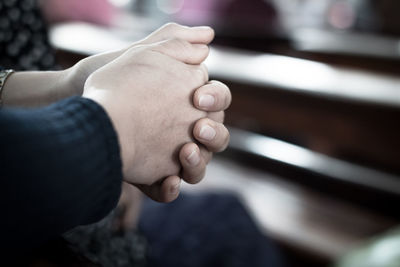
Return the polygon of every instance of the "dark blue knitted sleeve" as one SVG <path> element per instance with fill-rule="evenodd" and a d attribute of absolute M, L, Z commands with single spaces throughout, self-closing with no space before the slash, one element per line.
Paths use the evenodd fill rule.
<path fill-rule="evenodd" d="M 121 188 L 122 174 L 118 140 L 110 120 L 106 113 L 96 102 L 80 97 L 72 97 L 45 108 L 35 109 L 0 109 L 0 201 L 1 223 L 0 227 L 1 253 L 16 251 L 22 253 L 78 225 L 94 222 L 108 214 L 117 203 Z"/>

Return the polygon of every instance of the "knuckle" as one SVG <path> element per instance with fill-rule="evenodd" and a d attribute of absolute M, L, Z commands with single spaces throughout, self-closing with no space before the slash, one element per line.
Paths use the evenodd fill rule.
<path fill-rule="evenodd" d="M 224 140 L 225 138 L 225 144 L 228 144 L 230 139 L 230 134 L 228 129 L 224 126 L 225 131 L 225 135 Z"/>
<path fill-rule="evenodd" d="M 209 79 L 209 73 L 208 68 L 205 64 L 201 64 L 200 66 L 202 69 L 204 73 L 205 79 L 207 82 Z"/>
<path fill-rule="evenodd" d="M 172 38 L 170 39 L 170 43 L 171 43 L 179 48 L 179 49 L 184 50 L 188 49 L 189 47 L 189 43 L 186 41 L 182 39 L 178 38 Z"/>
<path fill-rule="evenodd" d="M 222 83 L 221 82 L 222 86 L 222 87 L 227 97 L 227 99 L 230 99 L 231 97 L 231 93 L 230 89 L 226 84 Z"/>
<path fill-rule="evenodd" d="M 195 68 L 196 72 L 196 76 L 202 86 L 203 85 L 208 81 L 208 70 L 206 66 L 202 64 L 203 65 L 197 66 Z"/>
<path fill-rule="evenodd" d="M 223 123 L 225 118 L 225 112 L 220 112 L 220 114 L 218 118 L 218 122 Z"/>
<path fill-rule="evenodd" d="M 204 68 L 200 67 L 198 68 L 197 69 L 198 77 L 202 84 L 203 83 L 206 81 L 206 78 L 208 75 Z"/>
<path fill-rule="evenodd" d="M 191 75 L 193 80 L 195 81 L 197 86 L 199 87 L 204 83 L 204 79 L 205 73 L 204 75 L 204 70 L 197 66 L 195 66 L 192 70 L 192 71 Z"/>
<path fill-rule="evenodd" d="M 211 161 L 212 157 L 212 153 L 207 147 L 203 146 L 201 146 L 200 151 L 201 155 L 204 160 L 205 164 L 209 163 Z"/>
<path fill-rule="evenodd" d="M 229 92 L 230 92 L 230 91 L 229 87 L 225 84 L 219 81 L 213 81 L 217 87 L 218 87 L 220 91 L 226 94 Z"/>
<path fill-rule="evenodd" d="M 200 180 L 204 177 L 205 169 L 205 165 L 201 165 L 201 167 L 198 167 L 194 168 L 187 172 L 185 179 L 186 180 L 190 183 L 193 184 L 200 182 Z"/>
<path fill-rule="evenodd" d="M 229 143 L 230 139 L 230 135 L 228 130 L 224 127 L 223 134 L 222 132 L 221 138 L 221 142 L 217 150 L 219 152 L 223 151 L 224 150 L 225 150 Z"/>
<path fill-rule="evenodd" d="M 215 112 L 210 112 L 208 113 L 208 117 L 209 119 L 218 123 L 223 123 L 225 116 L 225 112 L 223 111 L 219 111 Z"/>
<path fill-rule="evenodd" d="M 210 151 L 206 154 L 205 159 L 205 161 L 207 164 L 211 161 L 213 157 L 213 153 Z"/>
<path fill-rule="evenodd" d="M 182 66 L 182 68 L 180 70 L 180 74 L 179 74 L 182 79 L 186 81 L 194 81 L 192 80 L 197 78 L 195 77 L 192 69 L 185 67 L 187 66 Z"/>
<path fill-rule="evenodd" d="M 176 29 L 180 26 L 178 24 L 173 22 L 168 22 L 170 23 L 166 23 L 162 28 L 162 29 L 171 30 L 171 31 Z"/>
<path fill-rule="evenodd" d="M 232 99 L 231 91 L 227 85 L 221 82 L 217 81 L 216 84 L 218 92 L 220 104 L 221 108 L 225 109 L 229 107 L 231 103 Z"/>
<path fill-rule="evenodd" d="M 183 54 L 184 57 L 190 56 L 190 52 L 191 44 L 186 41 L 182 39 L 178 38 L 172 38 L 169 43 L 172 47 L 172 49 L 174 49 L 179 53 Z"/>
<path fill-rule="evenodd" d="M 228 106 L 230 106 L 232 102 L 232 98 L 230 90 L 228 90 L 224 100 L 224 108 L 226 109 L 230 107 Z"/>

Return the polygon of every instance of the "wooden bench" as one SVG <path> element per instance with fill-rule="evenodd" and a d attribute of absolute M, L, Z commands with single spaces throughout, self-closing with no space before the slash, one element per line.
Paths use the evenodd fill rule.
<path fill-rule="evenodd" d="M 233 94 L 233 103 L 227 114 L 227 123 L 238 128 L 231 128 L 232 138 L 228 151 L 216 157 L 209 167 L 205 182 L 197 186 L 184 186 L 185 190 L 193 191 L 210 190 L 232 190 L 241 197 L 262 229 L 279 242 L 290 259 L 300 259 L 305 266 L 321 266 L 330 262 L 364 240 L 399 223 L 396 207 L 399 199 L 400 147 L 400 125 L 398 121 L 400 114 L 400 77 L 336 66 L 319 62 L 263 53 L 257 53 L 214 46 L 207 62 L 211 77 L 222 80 L 230 86 Z M 51 30 L 51 41 L 58 50 L 65 66 L 71 65 L 78 59 L 91 54 L 124 47 L 145 34 L 141 33 L 127 38 L 117 32 L 90 25 L 77 23 L 57 26 Z M 64 36 L 76 36 L 72 40 Z"/>

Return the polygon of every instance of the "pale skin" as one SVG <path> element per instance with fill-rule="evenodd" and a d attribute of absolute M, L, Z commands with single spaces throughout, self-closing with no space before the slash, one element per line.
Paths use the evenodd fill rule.
<path fill-rule="evenodd" d="M 211 157 L 211 153 L 223 150 L 228 143 L 229 135 L 222 123 L 224 110 L 229 106 L 231 99 L 229 89 L 221 83 L 214 81 L 208 83 L 208 72 L 200 64 L 208 56 L 208 44 L 213 38 L 214 32 L 208 27 L 189 28 L 174 24 L 168 24 L 145 39 L 125 49 L 86 58 L 71 68 L 63 71 L 55 72 L 25 72 L 12 74 L 3 89 L 3 102 L 5 106 L 39 106 L 48 104 L 69 96 L 82 94 L 82 88 L 85 88 L 84 96 L 92 99 L 104 107 L 111 118 L 117 131 L 121 145 L 125 180 L 137 186 L 144 192 L 154 199 L 166 202 L 171 201 L 179 195 L 180 177 L 190 183 L 198 183 L 204 175 L 205 166 Z M 174 77 L 177 87 L 181 87 L 183 94 L 170 97 L 172 92 L 179 94 L 179 90 L 154 91 L 151 96 L 139 93 L 136 89 L 128 88 L 115 90 L 116 84 L 127 76 L 131 77 L 133 84 L 137 83 L 143 75 L 133 78 L 127 74 L 104 87 L 105 82 L 110 82 L 110 79 L 102 80 L 111 70 L 122 76 L 120 67 L 146 63 L 149 71 L 153 63 L 149 58 L 159 63 L 163 62 L 165 68 L 186 74 Z M 131 110 L 130 117 L 119 107 L 128 97 L 145 99 L 154 105 L 141 105 L 149 108 L 148 112 L 152 112 L 153 124 L 137 120 L 133 123 L 132 116 L 141 110 Z M 165 112 L 172 120 L 164 120 L 158 115 L 160 109 L 155 107 L 156 102 L 166 109 L 180 107 L 185 109 L 183 121 L 179 112 Z M 145 165 L 144 158 L 151 157 L 159 163 L 164 156 L 168 159 L 152 170 L 150 165 Z M 129 138 L 133 134 L 125 126 L 137 123 L 146 131 L 134 133 L 136 136 Z M 157 142 L 147 146 L 137 138 L 149 137 L 145 134 L 154 133 L 154 138 Z M 159 136 L 155 134 L 159 125 L 169 125 L 167 133 L 158 129 Z M 214 130 L 207 138 L 201 137 L 199 133 L 206 133 L 209 126 Z M 117 91 L 122 92 L 118 101 L 108 101 L 117 96 Z M 175 138 L 174 142 L 168 142 L 168 134 Z M 153 171 L 147 175 L 143 165 Z M 185 55 L 176 52 L 185 50 L 190 51 Z M 175 102 L 166 103 L 164 99 L 174 99 Z M 143 85 L 147 86 L 151 83 L 149 78 Z M 194 144 L 192 137 L 202 145 Z M 179 129 L 178 134 L 172 131 L 172 129 Z M 118 87 L 123 87 L 126 83 L 120 83 Z M 192 80 L 192 74 L 198 78 Z M 159 77 L 152 74 L 150 78 Z M 166 87 L 164 82 L 160 88 Z M 168 150 L 164 143 L 169 144 Z M 161 68 L 158 63 L 156 68 Z"/>
<path fill-rule="evenodd" d="M 228 133 L 222 123 L 222 116 L 216 116 L 213 126 L 207 118 L 208 113 L 198 109 L 190 102 L 196 89 L 208 83 L 208 74 L 206 68 L 199 64 L 208 56 L 208 46 L 201 44 L 193 44 L 180 39 L 171 39 L 154 44 L 139 46 L 128 49 L 125 53 L 89 76 L 85 84 L 83 96 L 91 99 L 103 106 L 111 118 L 119 136 L 125 181 L 136 185 L 146 193 L 150 195 L 171 195 L 178 191 L 180 178 L 174 174 L 179 173 L 181 167 L 177 160 L 179 148 L 184 144 L 192 141 L 192 129 L 193 122 L 200 120 L 201 125 L 194 127 L 193 135 L 198 135 L 204 141 L 220 140 L 226 145 Z M 189 159 L 190 154 L 200 152 L 194 149 L 185 158 Z M 167 181 L 172 182 L 172 186 L 166 186 Z M 217 135 L 217 130 L 222 134 L 222 138 Z"/>

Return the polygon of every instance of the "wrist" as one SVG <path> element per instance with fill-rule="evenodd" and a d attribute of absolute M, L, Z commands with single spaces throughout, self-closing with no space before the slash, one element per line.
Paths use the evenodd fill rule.
<path fill-rule="evenodd" d="M 7 80 L 14 72 L 14 70 L 10 69 L 6 70 L 1 70 L 0 73 L 0 108 L 3 104 L 3 89 L 5 88 L 5 84 Z"/>
<path fill-rule="evenodd" d="M 73 66 L 65 70 L 63 70 L 63 77 L 64 83 L 68 85 L 67 86 L 71 95 L 77 95 L 82 96 L 84 87 L 84 85 L 88 76 L 83 72 L 82 61 L 79 62 Z"/>
<path fill-rule="evenodd" d="M 109 63 L 122 54 L 126 50 L 117 50 L 115 51 L 99 54 L 84 58 L 67 70 L 69 73 L 71 84 L 77 94 L 82 95 L 84 86 L 89 76 L 94 72 L 105 65 Z"/>
<path fill-rule="evenodd" d="M 66 70 L 64 71 L 31 71 L 17 72 L 10 76 L 4 85 L 2 95 L 3 104 L 6 106 L 32 107 L 45 106 L 65 98 L 76 95 L 82 95 L 72 86 L 70 72 Z"/>
<path fill-rule="evenodd" d="M 132 118 L 128 119 L 127 117 L 129 114 L 121 108 L 121 104 L 124 100 L 115 100 L 118 98 L 112 91 L 86 85 L 83 93 L 82 97 L 87 98 L 95 102 L 102 107 L 108 116 L 112 124 L 117 136 L 120 146 L 120 152 L 124 177 L 129 176 L 128 169 L 134 161 L 135 153 L 136 149 L 134 147 L 136 142 L 132 138 L 128 138 L 128 136 L 134 137 L 136 135 L 127 129 L 127 127 L 132 122 Z"/>
<path fill-rule="evenodd" d="M 69 97 L 76 96 L 81 96 L 84 88 L 79 89 L 74 86 L 72 73 L 70 69 L 58 71 L 40 72 L 41 78 L 48 82 L 48 86 L 42 86 L 43 90 L 44 90 L 40 97 L 39 95 L 37 101 L 42 102 L 42 105 L 47 105 Z M 35 86 L 40 87 L 40 84 Z"/>

